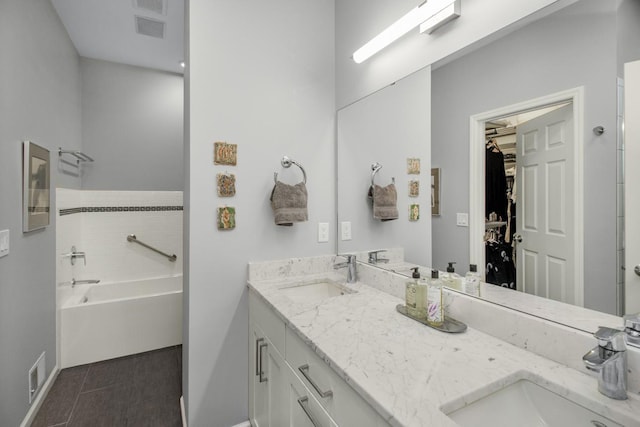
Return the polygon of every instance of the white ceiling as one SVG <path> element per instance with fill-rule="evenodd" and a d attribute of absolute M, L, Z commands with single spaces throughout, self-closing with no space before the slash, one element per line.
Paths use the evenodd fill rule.
<path fill-rule="evenodd" d="M 135 0 L 51 0 L 80 56 L 179 73 L 184 71 L 179 64 L 184 58 L 184 0 L 167 0 L 166 15 L 134 7 Z M 164 40 L 136 33 L 135 15 L 166 22 Z"/>

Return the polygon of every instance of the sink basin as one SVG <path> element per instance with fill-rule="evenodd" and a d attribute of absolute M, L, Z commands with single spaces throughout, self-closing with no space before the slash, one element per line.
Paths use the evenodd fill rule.
<path fill-rule="evenodd" d="M 316 281 L 303 283 L 281 288 L 280 290 L 288 298 L 296 302 L 317 302 L 329 298 L 343 295 L 355 292 L 337 283 L 327 280 L 320 280 Z"/>
<path fill-rule="evenodd" d="M 622 426 L 528 380 L 522 379 L 506 387 L 447 414 L 451 418 L 461 427 L 506 426 L 530 427 L 545 426 L 553 427 L 557 426 L 618 427 Z"/>

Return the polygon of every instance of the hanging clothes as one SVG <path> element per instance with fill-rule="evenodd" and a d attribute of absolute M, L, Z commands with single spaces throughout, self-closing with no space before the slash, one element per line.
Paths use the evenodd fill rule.
<path fill-rule="evenodd" d="M 496 242 L 494 243 L 487 243 L 485 255 L 486 257 L 486 282 L 511 289 L 516 289 L 516 270 L 512 258 L 512 245 L 502 242 Z"/>
<path fill-rule="evenodd" d="M 504 156 L 502 152 L 498 150 L 495 144 L 487 145 L 486 153 L 485 172 L 485 217 L 489 218 L 490 213 L 494 212 L 498 215 L 498 220 L 507 221 L 507 183 L 504 164 Z"/>

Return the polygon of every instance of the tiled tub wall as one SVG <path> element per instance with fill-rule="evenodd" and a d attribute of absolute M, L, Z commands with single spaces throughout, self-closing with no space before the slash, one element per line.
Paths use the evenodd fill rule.
<path fill-rule="evenodd" d="M 104 282 L 119 281 L 182 274 L 182 211 L 183 201 L 182 192 L 170 191 L 92 191 L 57 189 L 57 283 L 65 283 L 71 280 L 98 279 Z M 166 258 L 139 245 L 128 242 L 126 236 L 134 233 L 138 239 L 167 253 L 177 255 L 177 262 L 171 262 Z M 72 267 L 69 258 L 62 256 L 70 251 L 73 245 L 77 251 L 86 253 L 86 264 L 79 258 Z"/>

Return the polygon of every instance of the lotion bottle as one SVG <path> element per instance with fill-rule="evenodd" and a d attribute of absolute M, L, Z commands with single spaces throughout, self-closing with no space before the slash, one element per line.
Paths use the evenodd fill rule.
<path fill-rule="evenodd" d="M 424 304 L 423 302 L 424 298 L 423 294 L 424 294 L 423 286 L 419 284 L 420 274 L 419 267 L 415 267 L 410 270 L 413 270 L 412 275 L 413 280 L 406 283 L 405 301 L 407 313 L 413 317 L 419 317 L 421 311 L 424 312 Z"/>
<path fill-rule="evenodd" d="M 434 326 L 441 326 L 444 322 L 443 294 L 442 291 L 442 282 L 439 278 L 438 270 L 432 270 L 431 278 L 428 282 L 427 287 L 427 314 L 426 319 L 428 323 Z"/>
<path fill-rule="evenodd" d="M 448 266 L 445 273 L 440 277 L 444 286 L 448 287 L 455 290 L 462 291 L 462 279 L 455 271 L 454 264 L 457 264 L 454 262 L 448 262 Z"/>
<path fill-rule="evenodd" d="M 477 272 L 477 264 L 470 264 L 469 272 L 467 272 L 463 281 L 463 291 L 468 294 L 473 296 L 480 297 L 480 284 L 481 278 L 480 273 Z"/>

